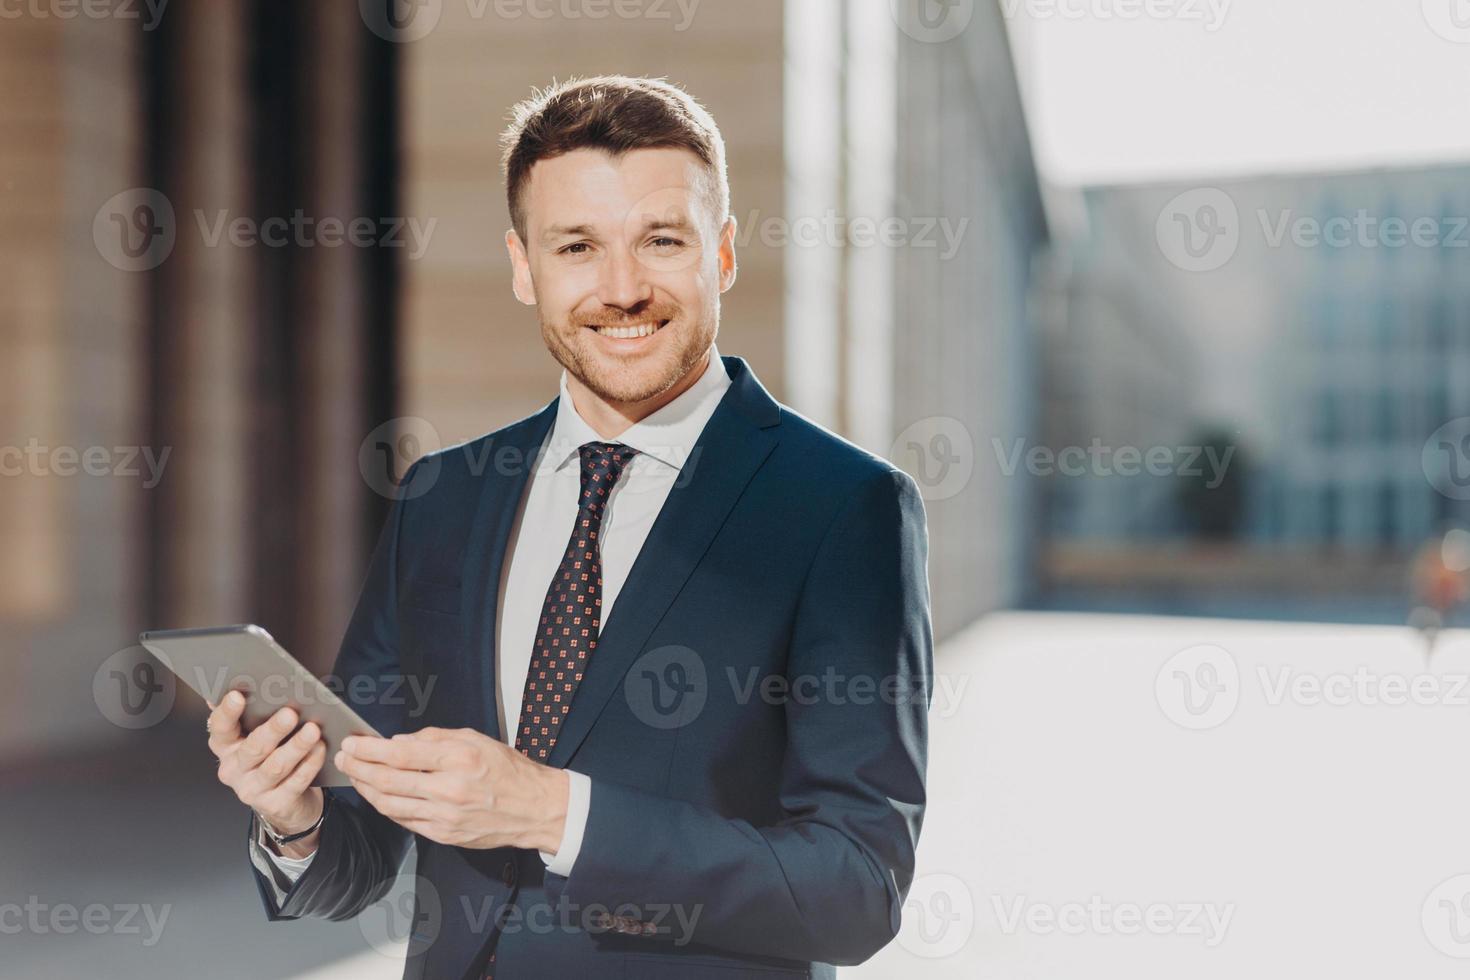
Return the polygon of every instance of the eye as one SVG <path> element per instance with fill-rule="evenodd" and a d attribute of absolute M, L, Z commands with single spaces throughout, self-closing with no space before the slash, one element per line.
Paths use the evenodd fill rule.
<path fill-rule="evenodd" d="M 681 240 L 667 236 L 658 236 L 650 240 L 650 245 L 656 248 L 664 249 L 682 247 L 685 243 Z"/>
<path fill-rule="evenodd" d="M 558 254 L 577 254 L 575 255 L 585 254 L 591 247 L 589 243 L 585 242 L 575 242 L 558 250 Z"/>

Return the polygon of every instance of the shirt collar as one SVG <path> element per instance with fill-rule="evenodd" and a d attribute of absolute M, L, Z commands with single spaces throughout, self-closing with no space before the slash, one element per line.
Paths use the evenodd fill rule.
<path fill-rule="evenodd" d="M 545 462 L 557 470 L 579 457 L 579 447 L 588 442 L 609 441 L 626 445 L 677 470 L 681 470 L 705 426 L 731 382 L 715 345 L 711 343 L 709 363 L 695 383 L 668 403 L 630 427 L 613 440 L 605 440 L 576 412 L 567 384 L 567 372 L 563 369 L 560 381 L 560 395 L 555 422 L 549 437 Z"/>

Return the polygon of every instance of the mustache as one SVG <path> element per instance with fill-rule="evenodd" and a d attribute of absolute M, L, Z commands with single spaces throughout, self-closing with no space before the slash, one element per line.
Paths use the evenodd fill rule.
<path fill-rule="evenodd" d="M 605 311 L 571 318 L 572 325 L 578 327 L 618 327 L 653 321 L 671 321 L 677 318 L 680 311 L 677 307 L 666 305 L 652 305 L 637 314 L 628 314 L 615 311 Z"/>

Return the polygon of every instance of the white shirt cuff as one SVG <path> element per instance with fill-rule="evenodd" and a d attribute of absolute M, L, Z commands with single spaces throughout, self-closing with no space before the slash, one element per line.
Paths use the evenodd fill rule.
<path fill-rule="evenodd" d="M 275 853 L 268 845 L 260 820 L 255 818 L 256 832 L 250 843 L 250 855 L 252 863 L 266 879 L 276 900 L 277 909 L 284 902 L 285 894 L 305 872 L 315 856 L 315 851 L 303 858 L 293 858 Z"/>
<path fill-rule="evenodd" d="M 562 838 L 555 857 L 543 851 L 538 852 L 550 873 L 565 877 L 570 875 L 582 844 L 590 806 L 590 778 L 584 774 L 567 770 L 569 780 L 567 810 Z"/>

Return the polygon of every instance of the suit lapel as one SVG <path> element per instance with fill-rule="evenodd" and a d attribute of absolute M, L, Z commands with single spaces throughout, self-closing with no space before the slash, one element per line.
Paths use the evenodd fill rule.
<path fill-rule="evenodd" d="M 509 534 L 534 465 L 557 414 L 559 395 L 539 412 L 507 428 L 503 434 L 486 446 L 484 477 L 471 527 L 464 579 L 470 610 L 466 636 L 469 644 L 467 663 L 479 667 L 478 673 L 465 680 L 482 684 L 480 702 L 486 711 L 482 729 L 495 738 L 500 739 L 496 696 L 495 645 L 501 571 L 506 558 Z"/>
<path fill-rule="evenodd" d="M 695 445 L 686 464 L 648 534 L 600 636 L 547 763 L 564 768 L 642 650 L 647 639 L 698 564 L 746 486 L 778 441 L 779 407 L 740 357 L 723 357 L 732 382 Z"/>

